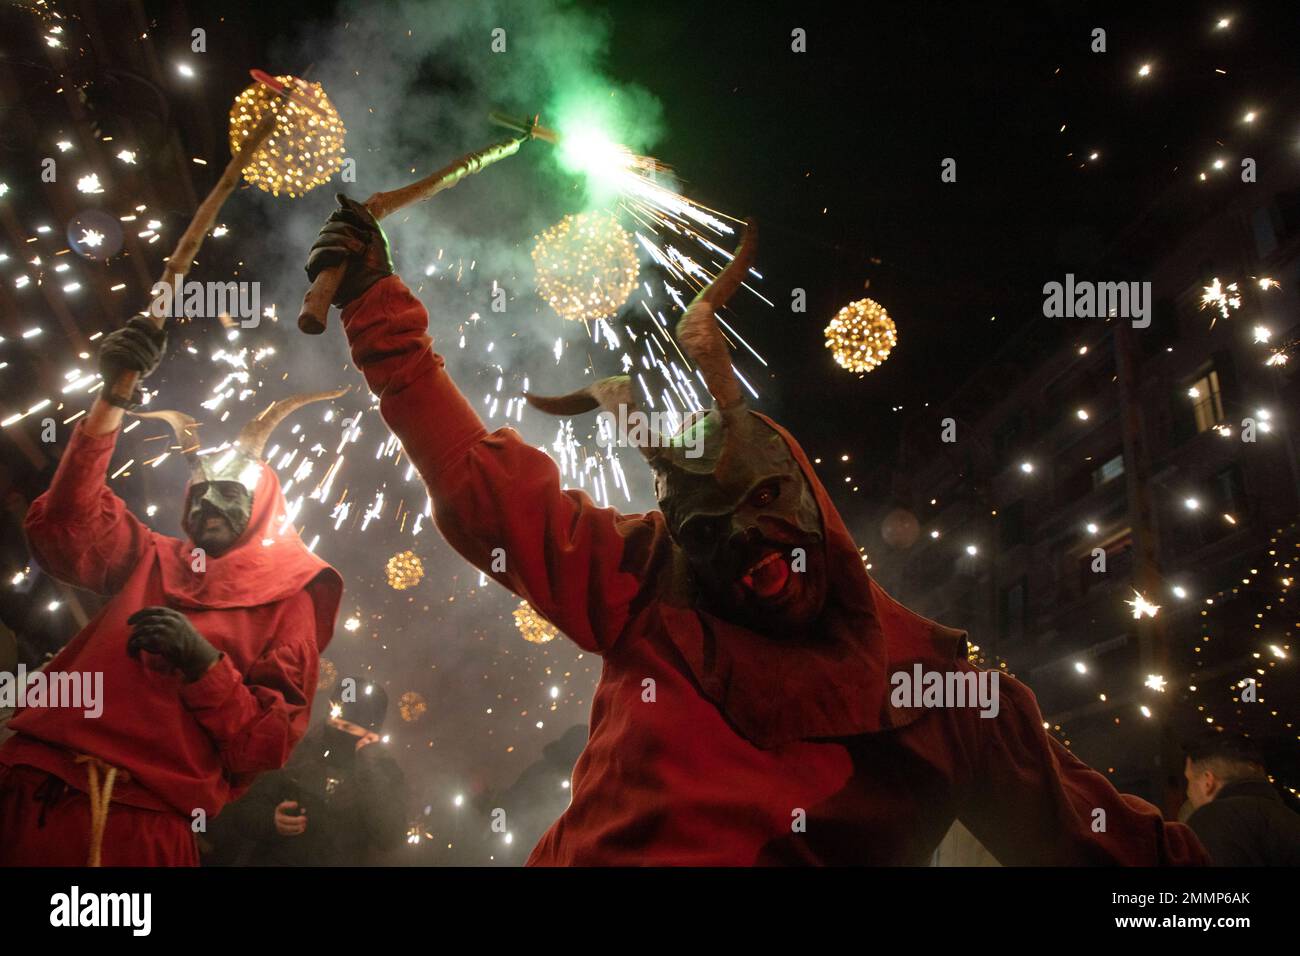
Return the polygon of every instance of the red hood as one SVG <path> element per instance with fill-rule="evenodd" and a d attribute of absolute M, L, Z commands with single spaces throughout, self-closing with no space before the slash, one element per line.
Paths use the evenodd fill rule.
<path fill-rule="evenodd" d="M 920 661 L 929 669 L 949 670 L 965 654 L 966 634 L 925 619 L 893 600 L 869 577 L 859 551 L 799 444 L 787 431 L 764 416 L 757 415 L 783 437 L 815 494 L 825 535 L 828 599 L 814 638 L 797 642 L 773 639 L 694 608 L 690 601 L 672 601 L 663 606 L 665 630 L 684 656 L 704 692 L 748 739 L 765 748 L 805 738 L 848 736 L 906 725 L 918 717 L 921 711 L 891 707 L 889 700 L 889 676 Z M 685 559 L 675 547 L 678 576 L 684 571 Z"/>
<path fill-rule="evenodd" d="M 171 607 L 230 608 L 251 607 L 278 601 L 308 587 L 316 609 L 318 647 L 323 651 L 331 637 L 343 587 L 341 577 L 331 566 L 308 550 L 291 524 L 284 520 L 287 508 L 276 473 L 262 461 L 248 527 L 230 550 L 218 557 L 207 557 L 205 571 L 197 574 L 192 568 L 194 544 L 190 541 L 159 537 L 159 561 L 164 591 Z"/>

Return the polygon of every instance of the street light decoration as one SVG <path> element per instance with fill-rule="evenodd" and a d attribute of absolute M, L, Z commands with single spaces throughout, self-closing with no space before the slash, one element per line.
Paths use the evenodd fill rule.
<path fill-rule="evenodd" d="M 558 630 L 535 610 L 527 601 L 521 601 L 519 606 L 512 612 L 516 625 L 525 641 L 536 644 L 544 644 L 554 639 L 558 634 Z"/>
<path fill-rule="evenodd" d="M 825 329 L 826 345 L 837 364 L 849 371 L 861 374 L 872 371 L 886 361 L 898 340 L 896 325 L 882 305 L 868 297 L 851 303 L 840 309 Z"/>
<path fill-rule="evenodd" d="M 562 319 L 577 321 L 592 321 L 613 317 L 627 301 L 638 282 L 639 265 L 632 238 L 609 212 L 596 211 L 570 215 L 538 235 L 532 252 L 538 292 Z"/>
<path fill-rule="evenodd" d="M 243 177 L 248 183 L 276 196 L 283 192 L 295 198 L 326 182 L 341 168 L 346 130 L 337 112 L 319 83 L 310 83 L 291 76 L 280 76 L 273 79 L 275 86 L 259 80 L 240 93 L 230 110 L 229 135 L 232 153 L 236 154 L 267 113 L 275 113 L 275 125 L 269 137 L 254 151 L 243 169 Z"/>

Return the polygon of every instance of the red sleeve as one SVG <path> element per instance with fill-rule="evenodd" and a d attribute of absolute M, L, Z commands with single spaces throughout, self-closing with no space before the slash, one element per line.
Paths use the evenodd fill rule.
<path fill-rule="evenodd" d="M 959 814 L 962 823 L 1005 865 L 1125 865 L 1129 866 L 1206 865 L 1209 859 L 1191 831 L 1183 824 L 1165 821 L 1156 807 L 1132 795 L 1119 793 L 1102 774 L 1088 767 L 1048 734 L 1032 691 L 1014 679 L 1000 673 L 997 716 L 982 719 L 976 709 L 966 710 L 966 729 L 976 748 L 973 785 Z"/>
<path fill-rule="evenodd" d="M 78 422 L 48 490 L 31 504 L 25 520 L 25 529 L 33 555 L 44 571 L 69 584 L 102 594 L 118 592 L 143 555 L 151 532 L 108 487 L 104 478 L 117 441 L 117 431 L 99 437 L 88 435 Z"/>
<path fill-rule="evenodd" d="M 426 310 L 395 275 L 379 282 L 343 312 L 354 361 L 381 402 L 381 413 L 422 476 L 434 505 L 436 523 L 450 544 L 477 567 L 520 596 L 585 650 L 600 653 L 612 646 L 629 618 L 630 610 L 655 557 L 664 551 L 666 534 L 659 514 L 625 516 L 596 505 L 583 491 L 563 491 L 559 471 L 548 455 L 524 442 L 512 428 L 490 433 L 445 371 L 443 359 L 432 350 Z"/>
<path fill-rule="evenodd" d="M 286 602 L 275 635 L 242 677 L 225 654 L 202 678 L 181 687 L 181 700 L 214 741 L 226 770 L 232 775 L 237 790 L 243 790 L 252 780 L 240 777 L 283 767 L 307 727 L 319 672 L 313 604 L 305 590 Z"/>

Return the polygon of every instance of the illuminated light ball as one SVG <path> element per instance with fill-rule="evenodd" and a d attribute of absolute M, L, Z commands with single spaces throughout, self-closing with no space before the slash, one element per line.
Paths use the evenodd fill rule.
<path fill-rule="evenodd" d="M 424 576 L 424 570 L 421 560 L 413 551 L 407 550 L 391 557 L 386 564 L 386 575 L 389 586 L 396 590 L 405 590 L 418 584 Z"/>
<path fill-rule="evenodd" d="M 558 630 L 548 621 L 543 617 L 526 601 L 521 601 L 519 607 L 512 612 L 517 626 L 524 640 L 536 644 L 544 644 L 554 639 L 558 634 Z"/>
<path fill-rule="evenodd" d="M 883 520 L 881 528 L 881 538 L 892 547 L 902 550 L 910 549 L 919 538 L 920 530 L 919 521 L 913 513 L 904 508 L 895 508 L 888 513 Z"/>
<path fill-rule="evenodd" d="M 407 722 L 416 722 L 427 710 L 427 703 L 424 697 L 415 691 L 407 691 L 399 699 L 399 711 L 403 720 Z"/>
<path fill-rule="evenodd" d="M 872 299 L 864 298 L 841 308 L 825 329 L 826 344 L 837 364 L 853 373 L 869 373 L 886 361 L 898 341 L 896 325 L 881 305 Z"/>
<path fill-rule="evenodd" d="M 290 76 L 279 76 L 278 80 L 292 90 L 294 99 L 283 99 L 276 91 L 261 83 L 255 83 L 238 95 L 231 109 L 229 132 L 232 155 L 239 150 L 244 139 L 250 135 L 267 112 L 273 109 L 277 115 L 275 129 L 242 172 L 247 183 L 278 196 L 282 191 L 295 198 L 326 182 L 341 168 L 346 129 L 320 83 L 309 83 Z"/>
<path fill-rule="evenodd" d="M 614 316 L 627 301 L 638 282 L 639 265 L 632 237 L 609 212 L 595 211 L 570 215 L 538 235 L 532 252 L 538 292 L 562 319 L 577 321 L 593 321 Z"/>
<path fill-rule="evenodd" d="M 322 658 L 319 662 L 319 674 L 317 692 L 324 691 L 333 687 L 338 679 L 338 673 L 336 665 L 330 660 Z"/>

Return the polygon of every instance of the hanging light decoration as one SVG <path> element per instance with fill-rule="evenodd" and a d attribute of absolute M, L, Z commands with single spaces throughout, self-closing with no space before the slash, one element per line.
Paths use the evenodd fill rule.
<path fill-rule="evenodd" d="M 561 318 L 577 321 L 593 321 L 614 316 L 627 301 L 638 282 L 639 265 L 632 237 L 609 212 L 596 211 L 570 215 L 538 235 L 532 252 L 538 292 Z"/>
<path fill-rule="evenodd" d="M 318 692 L 331 689 L 337 681 L 338 677 L 337 667 L 333 662 L 322 657 L 319 662 L 319 673 L 317 689 Z"/>
<path fill-rule="evenodd" d="M 427 703 L 424 697 L 415 691 L 409 691 L 402 694 L 399 700 L 399 711 L 402 718 L 405 722 L 416 722 L 427 710 Z"/>
<path fill-rule="evenodd" d="M 519 607 L 512 612 L 517 626 L 524 640 L 536 644 L 544 644 L 554 639 L 558 634 L 558 630 L 548 621 L 543 617 L 526 601 L 521 601 Z"/>
<path fill-rule="evenodd" d="M 275 128 L 262 147 L 253 153 L 251 160 L 243 169 L 243 176 L 248 183 L 277 196 L 282 192 L 297 197 L 326 182 L 341 168 L 346 130 L 338 114 L 319 83 L 309 83 L 290 76 L 276 78 L 289 92 L 287 98 L 262 81 L 255 83 L 238 95 L 230 111 L 229 137 L 233 156 L 269 110 L 276 113 Z"/>
<path fill-rule="evenodd" d="M 396 590 L 405 590 L 418 584 L 424 575 L 424 570 L 421 560 L 413 551 L 407 550 L 391 557 L 386 564 L 386 575 L 389 586 Z"/>
<path fill-rule="evenodd" d="M 874 370 L 888 358 L 898 339 L 896 326 L 883 306 L 868 297 L 841 308 L 825 329 L 826 345 L 838 365 L 852 372 L 865 373 Z"/>

